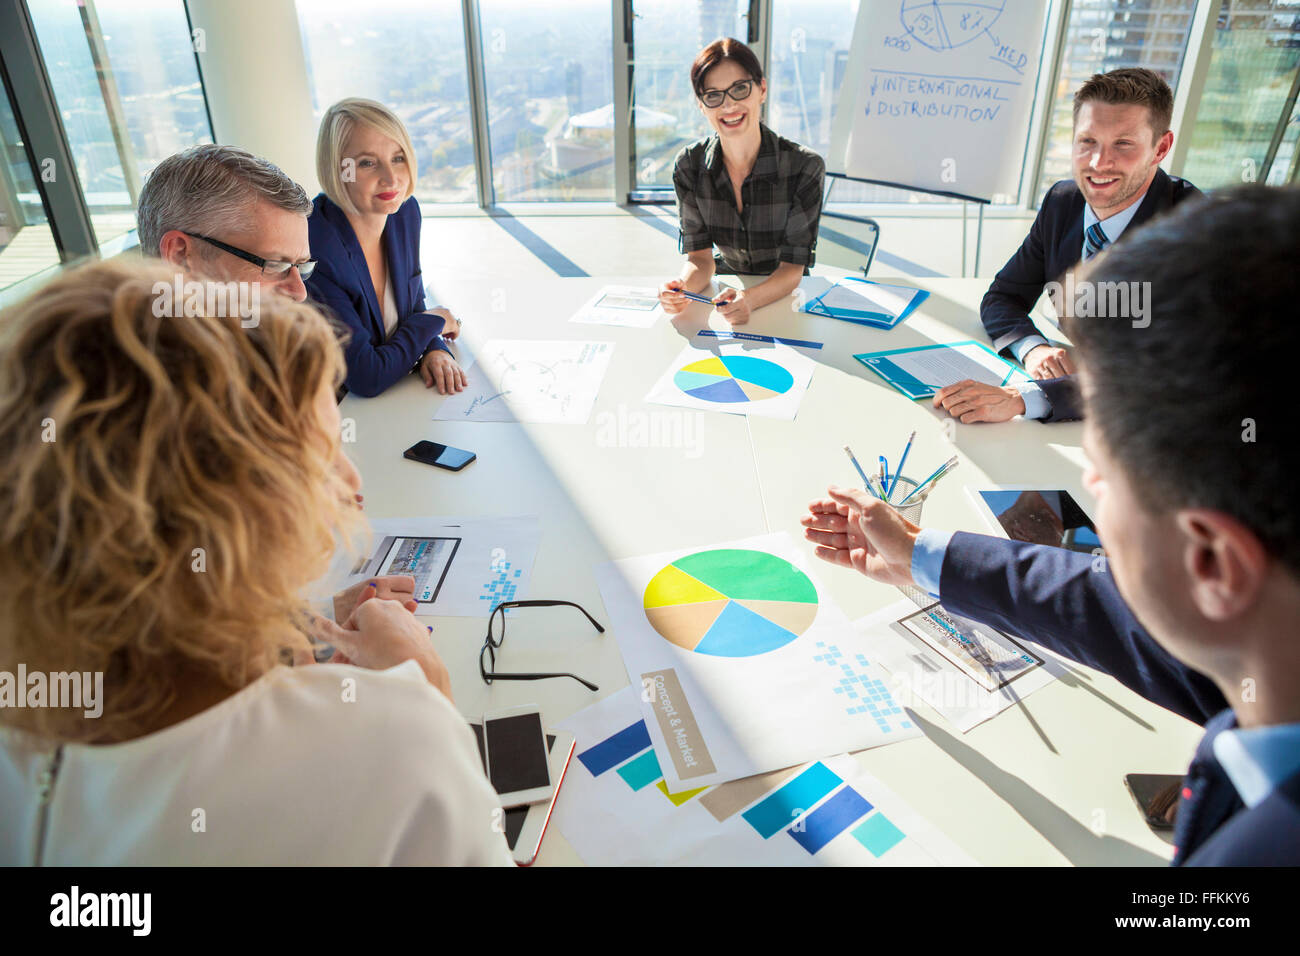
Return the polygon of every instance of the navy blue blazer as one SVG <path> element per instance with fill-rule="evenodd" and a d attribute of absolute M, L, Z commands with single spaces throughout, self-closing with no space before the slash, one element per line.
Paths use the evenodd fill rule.
<path fill-rule="evenodd" d="M 1078 264 L 1082 255 L 1085 199 L 1072 179 L 1056 183 L 1046 194 L 1026 239 L 997 275 L 981 303 L 981 321 L 996 350 L 1014 360 L 1010 345 L 1027 335 L 1041 334 L 1027 316 L 1049 281 L 1057 281 Z M 1185 200 L 1202 194 L 1193 184 L 1157 169 L 1154 179 L 1119 242 L 1144 223 Z M 1076 383 L 1070 377 L 1037 382 L 1053 408 L 1046 422 L 1082 418 L 1082 408 Z"/>
<path fill-rule="evenodd" d="M 381 309 L 362 250 L 344 211 L 322 193 L 316 197 L 308 220 L 310 250 L 318 265 L 305 285 L 311 298 L 326 309 L 349 334 L 345 352 L 347 368 L 345 388 L 366 398 L 378 395 L 411 371 L 431 348 L 450 350 L 439 334 L 445 323 L 443 317 L 427 314 L 419 255 L 421 217 L 416 198 L 410 197 L 388 220 L 381 238 L 400 321 L 386 340 Z"/>
<path fill-rule="evenodd" d="M 1127 607 L 1108 570 L 1093 570 L 1093 555 L 960 532 L 951 537 L 939 578 L 943 604 L 954 612 L 991 625 L 1112 676 L 1146 698 L 1207 728 L 1186 776 L 1176 821 L 1174 865 L 1300 865 L 1300 773 L 1290 778 L 1258 806 L 1247 810 L 1213 753 L 1213 737 L 1237 722 L 1219 688 L 1208 677 L 1180 662 L 1154 640 Z"/>

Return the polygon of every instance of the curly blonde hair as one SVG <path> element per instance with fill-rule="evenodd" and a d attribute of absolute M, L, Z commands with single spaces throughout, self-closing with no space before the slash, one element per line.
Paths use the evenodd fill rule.
<path fill-rule="evenodd" d="M 257 327 L 243 328 L 239 316 L 158 314 L 155 291 L 176 281 L 174 269 L 163 264 L 112 261 L 83 266 L 57 278 L 0 317 L 0 670 L 104 672 L 104 716 L 90 721 L 77 709 L 0 709 L 0 721 L 58 739 L 89 742 L 131 739 L 177 700 L 177 678 L 198 672 L 237 690 L 306 648 L 303 587 L 325 572 L 337 538 L 354 532 L 357 512 L 334 465 L 340 436 L 326 431 L 316 407 L 323 387 L 339 385 L 346 369 L 336 335 L 316 309 L 273 294 L 262 295 Z"/>

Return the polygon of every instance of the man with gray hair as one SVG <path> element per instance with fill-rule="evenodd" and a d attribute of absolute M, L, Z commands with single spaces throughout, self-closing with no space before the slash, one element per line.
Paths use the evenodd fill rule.
<path fill-rule="evenodd" d="M 205 143 L 165 158 L 151 173 L 141 193 L 138 206 L 138 230 L 143 254 L 158 256 L 188 272 L 226 282 L 253 282 L 300 302 L 307 298 L 304 282 L 316 264 L 310 259 L 307 218 L 313 207 L 305 191 L 276 166 L 237 147 Z"/>

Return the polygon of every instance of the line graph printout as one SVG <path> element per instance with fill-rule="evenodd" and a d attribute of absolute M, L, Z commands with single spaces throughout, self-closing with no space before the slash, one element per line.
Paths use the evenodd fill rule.
<path fill-rule="evenodd" d="M 626 327 L 649 328 L 662 316 L 657 290 L 653 288 L 618 286 L 606 286 L 590 300 L 569 320 L 576 323 L 603 324 Z"/>
<path fill-rule="evenodd" d="M 901 619 L 898 624 L 924 641 L 965 674 L 987 690 L 996 690 L 1035 668 L 1043 666 L 1043 661 L 1005 633 L 950 612 L 937 602 Z"/>
<path fill-rule="evenodd" d="M 447 397 L 432 415 L 434 421 L 462 421 L 584 424 L 589 418 L 613 352 L 613 343 L 586 341 L 489 340 L 478 349 L 476 360 L 465 372 L 470 383 L 465 390 Z"/>
<path fill-rule="evenodd" d="M 901 702 L 926 701 L 963 734 L 1009 708 L 1066 673 L 1059 661 L 1036 645 L 1028 647 L 1010 635 L 953 613 L 938 602 L 921 607 L 908 598 L 853 623 L 854 629 L 868 640 L 877 662 L 890 672 L 889 687 Z"/>

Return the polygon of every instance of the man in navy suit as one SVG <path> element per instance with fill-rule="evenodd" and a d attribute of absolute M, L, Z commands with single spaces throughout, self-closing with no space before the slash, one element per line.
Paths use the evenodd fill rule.
<path fill-rule="evenodd" d="M 1159 75 L 1147 69 L 1121 69 L 1093 76 L 1075 93 L 1072 180 L 1057 182 L 1046 194 L 1026 240 L 997 275 L 981 304 L 981 321 L 998 352 L 1022 363 L 1035 382 L 1002 388 L 966 380 L 937 392 L 933 403 L 964 423 L 1004 421 L 1018 414 L 1044 421 L 1064 421 L 1082 417 L 1073 362 L 1067 349 L 1052 345 L 1040 334 L 1028 314 L 1044 291 L 1073 268 L 1189 198 L 1202 195 L 1193 185 L 1158 168 L 1172 147 L 1173 92 Z"/>
<path fill-rule="evenodd" d="M 864 491 L 833 488 L 802 520 L 819 556 L 885 583 L 921 587 L 959 614 L 996 626 L 1115 676 L 1138 693 L 1206 727 L 1182 786 L 1175 831 L 1175 865 L 1299 865 L 1300 861 L 1300 513 L 1292 464 L 1300 441 L 1300 423 L 1287 402 L 1288 382 L 1260 371 L 1257 356 L 1295 354 L 1300 338 L 1293 312 L 1300 290 L 1293 249 L 1300 230 L 1300 190 L 1250 186 L 1217 192 L 1213 198 L 1165 217 L 1125 242 L 1124 255 L 1105 255 L 1081 268 L 1079 282 L 1150 282 L 1152 314 L 1144 319 L 1067 313 L 1063 321 L 1080 357 L 1083 396 L 1088 412 L 1083 445 L 1091 462 L 1083 479 L 1097 500 L 1096 522 L 1107 558 L 978 535 L 922 530 Z"/>

